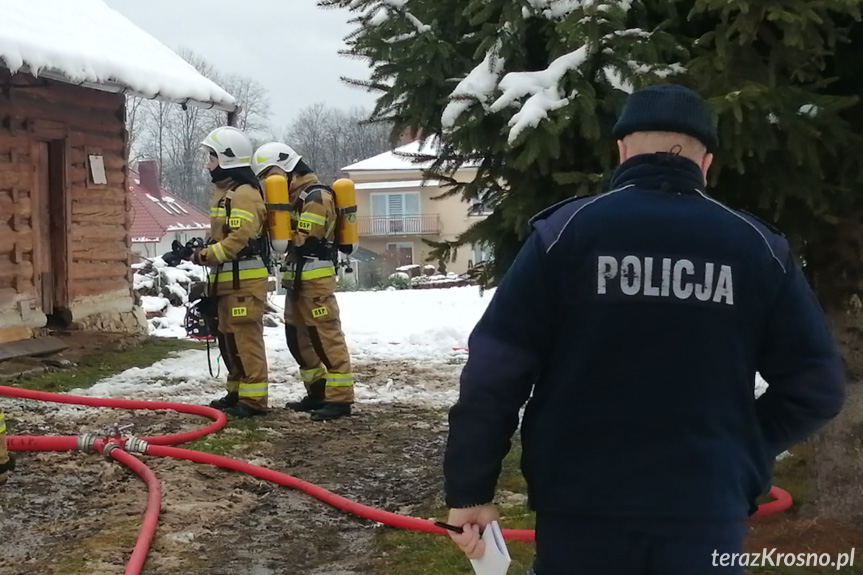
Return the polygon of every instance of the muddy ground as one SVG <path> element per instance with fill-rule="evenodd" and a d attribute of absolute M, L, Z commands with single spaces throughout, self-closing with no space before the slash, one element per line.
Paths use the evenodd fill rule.
<path fill-rule="evenodd" d="M 344 575 L 385 573 L 376 539 L 386 528 L 341 512 L 302 493 L 241 474 L 187 462 L 144 457 L 162 483 L 163 501 L 158 530 L 144 571 L 145 575 L 275 575 L 279 574 Z M 231 426 L 208 440 L 207 449 L 229 450 L 226 455 L 296 476 L 361 503 L 404 514 L 442 505 L 441 459 L 447 433 L 445 410 L 400 404 L 358 404 L 355 417 L 327 423 L 310 422 L 307 415 L 291 413 L 278 406 L 256 426 Z M 19 468 L 7 486 L 0 489 L 0 575 L 122 575 L 139 531 L 147 495 L 143 483 L 128 470 L 97 455 L 20 453 Z M 113 423 L 135 423 L 134 434 L 142 436 L 167 434 L 199 428 L 205 420 L 169 412 L 131 412 L 120 410 L 79 410 L 44 403 L 16 402 L 9 411 L 11 433 L 18 435 L 70 435 L 100 430 Z M 747 543 L 748 551 L 777 548 L 781 551 L 839 553 L 863 546 L 863 527 L 836 524 L 788 514 L 752 522 Z M 461 366 L 454 364 L 446 371 L 404 361 L 358 362 L 357 379 L 383 385 L 390 380 L 419 382 L 433 378 L 436 385 L 455 385 Z M 63 356 L 71 360 L 109 344 L 97 336 L 82 349 L 72 349 Z"/>
<path fill-rule="evenodd" d="M 187 462 L 144 457 L 162 483 L 163 501 L 158 530 L 144 572 L 149 575 L 291 574 L 344 575 L 373 572 L 377 557 L 373 538 L 384 527 L 340 512 L 303 493 L 237 473 Z M 391 404 L 387 405 L 358 405 L 353 417 L 326 423 L 311 422 L 307 415 L 288 412 L 280 406 L 259 421 L 258 429 L 226 429 L 209 441 L 232 450 L 225 455 L 294 475 L 357 501 L 391 511 L 410 514 L 417 506 L 438 503 L 442 491 L 441 462 L 446 435 L 445 410 Z M 18 470 L 5 488 L 0 489 L 0 575 L 122 574 L 136 539 L 146 502 L 146 490 L 139 478 L 116 462 L 108 462 L 99 455 L 43 453 L 20 453 Z M 71 435 L 102 429 L 113 423 L 135 422 L 134 435 L 152 436 L 194 429 L 205 423 L 203 419 L 167 412 L 130 412 L 122 410 L 87 410 L 82 413 L 48 404 L 26 402 L 14 411 L 14 435 Z M 404 375 L 406 363 L 358 365 L 357 374 L 367 380 Z"/>

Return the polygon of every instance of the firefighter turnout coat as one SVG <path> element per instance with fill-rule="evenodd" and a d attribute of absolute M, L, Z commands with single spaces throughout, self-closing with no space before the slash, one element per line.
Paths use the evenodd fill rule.
<path fill-rule="evenodd" d="M 349 355 L 340 321 L 339 308 L 335 297 L 336 279 L 335 264 L 335 232 L 337 213 L 334 194 L 312 173 L 293 178 L 290 187 L 293 232 L 282 282 L 288 292 L 285 305 L 286 334 L 291 353 L 300 365 L 301 374 L 309 399 L 319 402 L 350 404 L 354 401 L 353 379 Z"/>
<path fill-rule="evenodd" d="M 269 272 L 260 255 L 260 249 L 255 247 L 263 235 L 266 218 L 266 206 L 259 190 L 247 184 L 240 185 L 230 179 L 216 183 L 211 197 L 209 245 L 200 252 L 200 260 L 210 268 L 208 293 L 218 299 L 218 331 L 224 335 L 225 359 L 229 372 L 226 388 L 228 392 L 239 392 L 239 402 L 259 410 L 266 410 L 268 403 L 268 381 L 267 362 L 263 334 L 263 315 L 265 311 Z"/>

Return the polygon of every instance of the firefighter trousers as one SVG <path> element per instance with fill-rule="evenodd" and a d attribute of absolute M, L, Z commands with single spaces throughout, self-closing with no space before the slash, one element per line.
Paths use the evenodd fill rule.
<path fill-rule="evenodd" d="M 7 450 L 6 439 L 6 430 L 5 417 L 4 413 L 0 410 L 0 485 L 6 483 L 8 476 L 7 466 L 9 462 L 9 458 Z"/>
<path fill-rule="evenodd" d="M 265 301 L 250 293 L 242 291 L 218 296 L 218 341 L 223 360 L 228 370 L 226 389 L 229 393 L 238 392 L 240 402 L 258 410 L 265 411 L 268 407 L 268 370 L 263 332 L 263 317 L 265 310 Z"/>
<path fill-rule="evenodd" d="M 309 397 L 318 401 L 350 404 L 354 402 L 354 389 L 350 358 L 341 324 L 339 307 L 335 295 L 335 278 L 322 278 L 303 282 L 296 299 L 290 289 L 285 300 L 285 324 L 287 344 L 292 355 L 299 365 L 300 373 Z"/>

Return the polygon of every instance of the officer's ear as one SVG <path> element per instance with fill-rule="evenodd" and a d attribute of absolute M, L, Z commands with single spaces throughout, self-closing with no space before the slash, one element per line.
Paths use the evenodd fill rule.
<path fill-rule="evenodd" d="M 701 170 L 704 176 L 706 183 L 707 179 L 707 174 L 713 162 L 714 156 L 712 153 L 706 153 L 700 164 Z"/>
<path fill-rule="evenodd" d="M 617 142 L 620 160 L 620 164 L 624 162 L 628 159 L 628 153 L 626 145 L 622 140 L 618 140 Z"/>

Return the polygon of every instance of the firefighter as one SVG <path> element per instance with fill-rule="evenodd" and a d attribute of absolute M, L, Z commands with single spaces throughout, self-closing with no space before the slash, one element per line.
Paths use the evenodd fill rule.
<path fill-rule="evenodd" d="M 265 414 L 268 409 L 268 373 L 263 331 L 263 319 L 268 288 L 267 245 L 265 236 L 266 208 L 258 182 L 250 166 L 253 148 L 248 138 L 238 128 L 221 127 L 214 130 L 203 140 L 202 147 L 208 153 L 205 162 L 214 186 L 210 206 L 211 229 L 206 247 L 195 249 L 189 257 L 193 262 L 210 268 L 208 283 L 209 295 L 217 300 L 218 331 L 223 337 L 220 346 L 229 370 L 225 396 L 212 402 L 211 406 L 222 410 L 235 417 L 244 418 Z"/>
<path fill-rule="evenodd" d="M 0 410 L 0 486 L 6 483 L 8 479 L 9 473 L 15 469 L 15 460 L 14 456 L 8 453 L 6 443 L 6 430 L 5 417 L 4 413 Z"/>
<path fill-rule="evenodd" d="M 307 394 L 301 401 L 288 403 L 286 407 L 295 411 L 311 412 L 311 419 L 317 421 L 331 420 L 350 415 L 354 394 L 350 359 L 340 320 L 339 308 L 335 297 L 337 252 L 335 242 L 336 204 L 333 190 L 321 184 L 314 172 L 293 149 L 283 143 L 273 142 L 260 147 L 254 155 L 252 166 L 259 179 L 266 185 L 267 178 L 274 175 L 286 178 L 288 184 L 292 231 L 283 268 L 282 284 L 287 290 L 285 305 L 286 340 L 291 353 L 298 363 Z"/>

